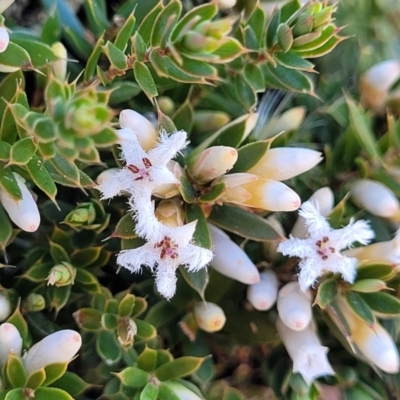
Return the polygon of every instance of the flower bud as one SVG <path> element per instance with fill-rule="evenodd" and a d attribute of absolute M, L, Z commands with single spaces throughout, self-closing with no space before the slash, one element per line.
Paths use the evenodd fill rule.
<path fill-rule="evenodd" d="M 279 281 L 275 273 L 271 269 L 260 273 L 260 280 L 258 283 L 248 286 L 247 295 L 247 299 L 252 305 L 256 309 L 261 311 L 265 311 L 270 309 L 275 303 L 277 299 Z"/>
<path fill-rule="evenodd" d="M 212 267 L 220 273 L 233 279 L 246 284 L 253 284 L 259 282 L 260 278 L 259 273 L 256 267 L 241 247 L 234 243 L 224 231 L 208 223 L 208 225 L 214 248 L 214 257 L 210 263 Z"/>
<path fill-rule="evenodd" d="M 190 160 L 187 166 L 190 174 L 198 183 L 203 184 L 212 180 L 228 172 L 233 166 L 237 160 L 238 156 L 237 150 L 231 147 L 225 146 L 214 146 L 204 150 L 192 158 Z"/>
<path fill-rule="evenodd" d="M 158 220 L 163 224 L 170 227 L 174 227 L 183 226 L 185 218 L 185 213 L 179 201 L 177 200 L 162 200 L 157 206 L 155 210 L 155 214 Z"/>
<path fill-rule="evenodd" d="M 22 308 L 23 312 L 35 312 L 42 311 L 45 307 L 46 303 L 44 297 L 40 294 L 34 293 L 30 293 L 22 302 Z"/>
<path fill-rule="evenodd" d="M 293 39 L 292 28 L 290 28 L 286 23 L 282 23 L 278 26 L 277 33 L 277 37 L 278 43 L 284 53 L 285 53 L 290 50 L 291 47 L 293 43 Z"/>
<path fill-rule="evenodd" d="M 332 14 L 335 10 L 334 6 L 328 6 L 319 11 L 313 15 L 313 28 L 314 30 L 319 28 L 322 26 L 330 23 L 332 19 Z"/>
<path fill-rule="evenodd" d="M 11 305 L 9 300 L 5 294 L 0 292 L 0 322 L 4 321 L 8 318 L 12 311 Z"/>
<path fill-rule="evenodd" d="M 104 184 L 105 182 L 109 181 L 118 173 L 119 169 L 120 168 L 110 168 L 105 170 L 98 175 L 96 179 L 96 183 L 100 185 Z"/>
<path fill-rule="evenodd" d="M 63 222 L 67 224 L 72 227 L 78 227 L 84 225 L 91 225 L 94 221 L 96 217 L 96 210 L 92 202 L 88 202 L 78 204 L 77 208 L 69 213 Z"/>
<path fill-rule="evenodd" d="M 297 37 L 310 33 L 313 29 L 313 16 L 311 15 L 301 14 L 299 17 L 293 28 L 293 34 L 296 38 Z"/>
<path fill-rule="evenodd" d="M 31 347 L 24 355 L 23 360 L 26 372 L 28 377 L 34 372 L 49 365 L 59 363 L 69 363 L 80 349 L 82 342 L 81 336 L 78 332 L 67 329 L 58 331 L 49 335 Z"/>
<path fill-rule="evenodd" d="M 59 80 L 63 81 L 66 79 L 67 73 L 67 51 L 64 45 L 60 42 L 55 42 L 51 47 L 53 51 L 53 52 L 58 58 L 58 60 L 53 62 L 52 67 L 54 74 Z"/>
<path fill-rule="evenodd" d="M 353 312 L 345 300 L 337 295 L 336 302 L 348 324 L 350 331 L 350 339 L 357 347 L 365 358 L 386 373 L 398 373 L 400 368 L 399 354 L 395 342 L 388 332 L 377 322 L 371 326 Z"/>
<path fill-rule="evenodd" d="M 237 0 L 217 0 L 217 5 L 220 10 L 226 10 L 231 8 L 235 6 L 237 2 Z"/>
<path fill-rule="evenodd" d="M 21 199 L 17 200 L 13 197 L 4 189 L 0 186 L 0 200 L 4 208 L 7 212 L 11 220 L 21 229 L 28 232 L 33 232 L 37 230 L 40 224 L 40 214 L 36 203 L 31 193 L 25 183 L 25 180 L 18 174 L 14 172 L 14 176 L 20 189 L 22 195 Z"/>
<path fill-rule="evenodd" d="M 255 174 L 267 179 L 273 179 L 278 181 L 282 181 L 290 179 L 312 169 L 316 165 L 321 162 L 322 158 L 321 152 L 304 148 L 291 148 L 286 147 L 282 148 L 275 148 L 269 149 L 261 159 L 251 169 L 247 171 L 248 173 Z"/>
<path fill-rule="evenodd" d="M 159 107 L 162 112 L 163 113 L 169 116 L 173 114 L 176 109 L 175 103 L 174 102 L 170 97 L 166 96 L 161 96 L 157 98 L 157 102 Z"/>
<path fill-rule="evenodd" d="M 221 178 L 217 181 L 226 183 L 228 188 L 221 198 L 222 201 L 272 211 L 293 211 L 299 208 L 301 204 L 301 200 L 297 193 L 284 184 L 274 180 L 261 178 L 256 175 L 248 174 L 233 174 Z M 251 182 L 231 187 L 230 184 L 236 176 L 247 176 L 249 180 L 253 175 L 253 178 Z"/>
<path fill-rule="evenodd" d="M 400 211 L 400 205 L 399 201 L 393 192 L 387 187 L 380 182 L 368 179 L 361 179 L 352 183 L 350 188 L 352 199 L 359 207 L 364 209 L 374 215 L 385 218 L 389 218 L 397 216 Z"/>
<path fill-rule="evenodd" d="M 168 398 L 170 397 L 175 399 L 186 400 L 199 400 L 203 399 L 201 398 L 196 394 L 181 383 L 177 381 L 173 381 L 169 380 L 171 381 L 166 381 L 163 385 L 168 388 Z"/>
<path fill-rule="evenodd" d="M 226 113 L 221 111 L 197 110 L 194 114 L 194 123 L 193 127 L 194 131 L 199 134 L 203 133 L 216 131 L 227 124 L 230 120 L 230 116 Z"/>
<path fill-rule="evenodd" d="M 3 53 L 7 49 L 10 40 L 8 32 L 6 28 L 2 26 L 1 28 L 0 26 L 0 53 Z"/>
<path fill-rule="evenodd" d="M 13 324 L 9 323 L 4 323 L 0 325 L 0 369 L 7 361 L 9 353 L 12 353 L 19 356 L 21 354 L 23 341 L 19 332 L 17 328 Z"/>
<path fill-rule="evenodd" d="M 120 112 L 119 121 L 121 128 L 128 128 L 134 132 L 127 132 L 133 134 L 135 134 L 141 146 L 146 152 L 153 148 L 158 141 L 159 136 L 158 132 L 151 122 L 146 118 L 137 112 L 133 110 L 126 109 Z M 128 137 L 124 136 L 124 140 Z"/>
<path fill-rule="evenodd" d="M 216 332 L 221 330 L 225 324 L 226 320 L 226 317 L 222 308 L 215 304 L 210 302 L 197 302 L 194 308 L 194 315 L 197 323 L 200 329 L 207 332 L 211 333 Z"/>
<path fill-rule="evenodd" d="M 76 276 L 76 269 L 71 265 L 65 262 L 63 262 L 55 266 L 50 270 L 50 274 L 47 278 L 48 282 L 47 285 L 50 285 L 58 287 L 66 286 L 74 284 L 74 280 Z"/>
<path fill-rule="evenodd" d="M 281 288 L 278 295 L 277 306 L 279 316 L 283 323 L 289 328 L 296 331 L 300 331 L 307 328 L 311 321 L 312 317 L 311 296 L 309 291 L 302 292 L 297 282 L 290 282 Z"/>
<path fill-rule="evenodd" d="M 135 322 L 135 321 L 130 318 L 120 318 L 118 322 L 117 333 L 117 337 L 118 341 L 122 346 L 127 347 L 132 345 L 134 341 L 134 338 L 137 332 L 137 326 Z"/>
<path fill-rule="evenodd" d="M 193 31 L 188 31 L 190 32 L 186 33 L 183 39 L 183 47 L 187 50 L 194 53 L 211 53 L 215 51 L 219 47 L 224 43 L 219 40 L 212 37 L 209 37 L 201 33 Z"/>
<path fill-rule="evenodd" d="M 301 374 L 306 383 L 309 385 L 318 377 L 326 375 L 333 375 L 335 374 L 327 358 L 328 348 L 321 345 L 313 323 L 309 324 L 305 329 L 300 331 L 290 329 L 282 320 L 278 318 L 276 323 L 277 331 L 293 362 L 293 372 L 297 372 Z"/>
<path fill-rule="evenodd" d="M 272 137 L 282 132 L 288 132 L 293 131 L 298 129 L 302 123 L 305 117 L 306 109 L 304 106 L 297 106 L 299 107 L 294 107 L 286 111 L 277 117 L 273 117 L 266 127 L 267 134 L 264 138 Z"/>
<path fill-rule="evenodd" d="M 390 89 L 393 85 L 400 77 L 400 61 L 396 60 L 387 60 L 376 64 L 366 71 L 361 77 L 360 81 L 361 103 L 371 108 L 376 112 L 380 113 L 384 111 L 387 98 Z"/>
<path fill-rule="evenodd" d="M 320 214 L 324 217 L 328 216 L 332 210 L 334 205 L 334 195 L 332 190 L 328 187 L 324 187 L 317 190 L 309 199 L 314 203 L 318 205 L 318 209 Z M 300 238 L 305 238 L 307 235 L 307 229 L 304 217 L 300 216 L 299 215 L 292 229 L 291 234 L 293 237 Z"/>
<path fill-rule="evenodd" d="M 199 33 L 203 34 L 208 37 L 211 37 L 215 39 L 220 39 L 231 32 L 233 25 L 237 18 L 235 17 L 229 17 L 212 21 L 208 20 L 203 22 L 196 26 L 195 31 Z"/>

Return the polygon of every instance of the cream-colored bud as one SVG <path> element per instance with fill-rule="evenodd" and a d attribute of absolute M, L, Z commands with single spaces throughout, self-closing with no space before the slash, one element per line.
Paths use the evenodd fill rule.
<path fill-rule="evenodd" d="M 9 300 L 4 294 L 0 293 L 0 322 L 6 320 L 11 313 L 12 312 L 11 305 Z"/>
<path fill-rule="evenodd" d="M 174 398 L 182 400 L 203 400 L 200 397 L 188 388 L 179 382 L 170 380 L 162 384 L 165 385 L 168 389 L 168 397 Z M 160 393 L 162 389 L 161 388 Z"/>
<path fill-rule="evenodd" d="M 226 321 L 226 317 L 222 308 L 215 304 L 210 302 L 197 302 L 194 308 L 194 315 L 199 328 L 205 331 L 210 333 L 220 331 L 224 326 Z"/>
<path fill-rule="evenodd" d="M 369 325 L 352 311 L 346 301 L 342 297 L 336 296 L 336 302 L 348 324 L 351 334 L 350 339 L 357 347 L 365 358 L 386 373 L 398 373 L 400 368 L 399 354 L 395 342 L 388 332 L 376 321 L 373 325 Z"/>
<path fill-rule="evenodd" d="M 111 181 L 111 179 L 113 179 L 119 170 L 118 168 L 110 168 L 103 171 L 98 175 L 96 179 L 96 183 L 100 185 L 105 183 L 106 182 Z"/>
<path fill-rule="evenodd" d="M 230 120 L 230 116 L 226 113 L 221 111 L 203 110 L 199 110 L 194 112 L 194 124 L 193 128 L 196 132 L 198 134 L 209 132 L 213 132 L 219 129 L 227 124 Z"/>
<path fill-rule="evenodd" d="M 294 107 L 284 112 L 280 115 L 272 118 L 265 129 L 266 130 L 265 137 L 266 138 L 272 137 L 282 132 L 288 132 L 293 131 L 298 129 L 304 120 L 306 112 L 306 108 L 303 106 L 297 106 L 299 107 Z"/>
<path fill-rule="evenodd" d="M 260 282 L 248 286 L 247 295 L 247 299 L 252 305 L 256 309 L 261 311 L 265 311 L 270 309 L 275 303 L 277 299 L 279 281 L 274 271 L 270 270 L 265 271 L 260 273 Z"/>
<path fill-rule="evenodd" d="M 297 282 L 290 282 L 281 288 L 278 295 L 277 306 L 279 316 L 283 323 L 289 328 L 293 330 L 299 331 L 307 328 L 311 321 L 312 317 L 311 296 L 309 291 L 304 292 L 300 290 L 300 288 Z"/>
<path fill-rule="evenodd" d="M 259 282 L 260 278 L 257 268 L 242 248 L 232 241 L 226 233 L 220 229 L 210 224 L 208 225 L 214 248 L 213 247 L 214 257 L 210 264 L 218 272 L 233 279 L 246 284 L 253 284 Z"/>
<path fill-rule="evenodd" d="M 0 325 L 0 368 L 7 362 L 8 354 L 12 353 L 19 356 L 21 354 L 23 341 L 19 332 L 17 328 L 13 324 L 9 323 L 4 323 Z"/>
<path fill-rule="evenodd" d="M 55 266 L 51 268 L 49 275 L 47 278 L 47 284 L 52 286 L 61 287 L 75 284 L 73 283 L 76 276 L 76 270 L 73 266 L 66 262 L 62 262 L 62 263 Z"/>
<path fill-rule="evenodd" d="M 200 153 L 191 159 L 187 166 L 190 174 L 199 184 L 203 184 L 217 178 L 226 173 L 233 167 L 238 157 L 238 153 L 236 149 L 228 146 L 214 146 L 204 150 Z"/>
<path fill-rule="evenodd" d="M 237 0 L 217 0 L 217 4 L 219 9 L 222 10 L 226 10 L 231 8 L 235 6 L 237 2 Z"/>
<path fill-rule="evenodd" d="M 319 151 L 303 148 L 291 148 L 286 147 L 282 148 L 275 148 L 269 149 L 256 165 L 246 172 L 255 174 L 267 179 L 273 179 L 278 181 L 282 181 L 290 179 L 311 169 L 319 163 L 322 159 L 322 155 Z"/>
<path fill-rule="evenodd" d="M 334 205 L 334 195 L 332 190 L 328 187 L 324 187 L 317 190 L 309 199 L 311 201 L 318 206 L 319 213 L 324 217 L 328 216 L 332 210 Z M 307 229 L 304 217 L 300 216 L 299 215 L 292 229 L 291 234 L 294 237 L 301 238 L 305 238 L 307 235 Z"/>
<path fill-rule="evenodd" d="M 360 82 L 361 102 L 372 109 L 377 112 L 384 112 L 386 102 L 389 91 L 392 86 L 400 77 L 400 60 L 386 60 L 377 64 L 376 64 L 366 71 L 361 77 Z"/>
<path fill-rule="evenodd" d="M 380 182 L 368 179 L 360 179 L 351 184 L 350 188 L 352 199 L 359 207 L 364 209 L 374 215 L 385 218 L 389 218 L 394 217 L 400 213 L 400 203 L 396 196 L 390 189 Z"/>
<path fill-rule="evenodd" d="M 67 51 L 64 45 L 60 42 L 55 42 L 51 47 L 53 51 L 54 54 L 58 57 L 57 61 L 53 62 L 52 67 L 52 69 L 55 75 L 59 80 L 63 81 L 66 79 L 67 73 Z"/>
<path fill-rule="evenodd" d="M 158 220 L 167 226 L 174 227 L 183 226 L 185 218 L 185 213 L 182 206 L 180 201 L 173 199 L 169 200 L 162 200 L 157 206 L 155 210 L 155 214 Z"/>
<path fill-rule="evenodd" d="M 293 362 L 293 372 L 299 372 L 309 386 L 315 378 L 322 376 L 335 374 L 327 358 L 328 347 L 322 346 L 316 333 L 314 323 L 312 322 L 303 330 L 299 331 L 290 329 L 282 320 L 278 318 L 276 324 L 278 333 Z"/>
<path fill-rule="evenodd" d="M 10 41 L 9 34 L 6 28 L 4 27 L 0 27 L 0 53 L 2 53 L 6 50 L 8 46 Z"/>
<path fill-rule="evenodd" d="M 25 354 L 23 358 L 26 373 L 28 377 L 36 371 L 48 365 L 59 363 L 69 363 L 80 349 L 82 342 L 80 334 L 75 331 L 67 329 L 65 330 L 58 331 L 49 335 L 31 347 Z"/>
<path fill-rule="evenodd" d="M 133 110 L 126 109 L 120 112 L 119 121 L 121 128 L 128 128 L 134 131 L 138 140 L 145 151 L 148 151 L 153 148 L 158 141 L 159 136 L 158 132 L 151 122 L 146 118 L 137 112 Z"/>
<path fill-rule="evenodd" d="M 152 194 L 156 197 L 163 199 L 169 199 L 180 194 L 178 184 L 172 183 L 167 183 L 165 184 L 160 184 L 155 187 Z M 178 162 L 172 160 L 167 163 L 168 168 L 175 176 L 178 181 L 184 172 L 183 168 L 179 164 Z"/>
<path fill-rule="evenodd" d="M 176 108 L 176 106 L 174 102 L 170 97 L 166 96 L 161 96 L 157 98 L 158 105 L 162 113 L 163 113 L 169 116 L 173 114 Z"/>
<path fill-rule="evenodd" d="M 299 208 L 301 204 L 301 200 L 297 193 L 286 185 L 278 181 L 263 178 L 253 175 L 259 179 L 232 188 L 228 188 L 221 199 L 223 201 L 241 205 L 273 211 L 293 211 Z M 225 179 L 221 179 L 221 181 L 226 181 Z"/>
<path fill-rule="evenodd" d="M 40 224 L 40 214 L 36 203 L 31 193 L 25 183 L 25 181 L 18 173 L 13 173 L 22 194 L 22 198 L 18 200 L 14 198 L 4 189 L 0 187 L 0 200 L 4 208 L 7 212 L 11 220 L 21 229 L 28 232 L 33 232 L 37 230 Z"/>

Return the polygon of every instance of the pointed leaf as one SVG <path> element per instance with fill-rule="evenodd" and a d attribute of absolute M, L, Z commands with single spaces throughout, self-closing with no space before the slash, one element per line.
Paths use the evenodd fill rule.
<path fill-rule="evenodd" d="M 375 317 L 370 308 L 361 295 L 355 292 L 349 291 L 344 294 L 344 296 L 347 302 L 351 308 L 360 318 L 364 320 L 367 324 L 372 325 L 376 322 Z"/>
<path fill-rule="evenodd" d="M 134 75 L 137 82 L 142 89 L 150 100 L 151 102 L 153 98 L 158 95 L 157 88 L 154 81 L 152 76 L 148 68 L 144 63 L 136 61 L 134 64 Z"/>
<path fill-rule="evenodd" d="M 201 365 L 206 358 L 198 357 L 185 356 L 174 360 L 159 367 L 155 372 L 155 376 L 162 381 L 165 381 L 173 379 L 177 379 L 182 377 L 187 376 L 195 372 Z"/>
<path fill-rule="evenodd" d="M 381 292 L 376 292 L 374 293 L 361 293 L 360 295 L 369 307 L 375 312 L 382 316 L 389 317 L 400 316 L 400 300 L 393 296 L 387 293 Z"/>

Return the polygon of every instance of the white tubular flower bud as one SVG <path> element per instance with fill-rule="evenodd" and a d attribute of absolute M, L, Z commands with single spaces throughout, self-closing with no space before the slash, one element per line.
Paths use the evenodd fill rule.
<path fill-rule="evenodd" d="M 214 146 L 204 150 L 190 161 L 187 167 L 190 174 L 198 183 L 203 184 L 221 176 L 229 171 L 233 166 L 237 160 L 238 156 L 238 151 L 234 148 L 226 146 Z"/>
<path fill-rule="evenodd" d="M 278 289 L 278 279 L 274 271 L 268 270 L 260 273 L 260 282 L 248 286 L 247 295 L 247 299 L 252 305 L 256 309 L 261 311 L 265 311 L 270 309 L 275 303 L 277 299 Z"/>
<path fill-rule="evenodd" d="M 60 363 L 69 363 L 81 347 L 82 340 L 80 335 L 78 332 L 71 330 L 61 330 L 49 335 L 31 347 L 23 357 L 23 361 L 25 368 L 28 377 L 36 371 L 51 364 Z"/>
<path fill-rule="evenodd" d="M 112 180 L 118 172 L 119 170 L 119 168 L 111 168 L 103 171 L 97 176 L 96 181 L 97 184 L 101 185 Z"/>
<path fill-rule="evenodd" d="M 235 243 L 231 240 L 227 234 L 220 229 L 210 224 L 208 225 L 213 243 L 213 247 L 214 257 L 211 262 L 211 266 L 220 273 L 237 281 L 247 284 L 253 284 L 259 282 L 260 278 L 259 272 L 254 264 L 243 250 Z"/>
<path fill-rule="evenodd" d="M 272 179 L 278 181 L 288 180 L 309 170 L 321 162 L 322 158 L 321 152 L 304 148 L 291 148 L 286 147 L 282 148 L 275 148 L 269 149 L 256 165 L 246 172 L 258 175 L 263 178 L 268 179 Z"/>
<path fill-rule="evenodd" d="M 389 91 L 392 86 L 400 77 L 400 60 L 386 60 L 373 66 L 362 75 L 360 82 L 361 102 L 375 111 L 379 113 L 384 112 L 385 106 Z"/>
<path fill-rule="evenodd" d="M 12 353 L 19 356 L 21 354 L 23 341 L 19 332 L 17 328 L 13 324 L 9 323 L 4 323 L 0 325 L 0 369 L 7 361 L 9 353 Z"/>
<path fill-rule="evenodd" d="M 393 339 L 385 329 L 377 322 L 370 326 L 353 312 L 343 298 L 336 296 L 337 303 L 345 318 L 349 326 L 351 335 L 351 340 L 357 347 L 365 358 L 383 371 L 390 374 L 398 373 L 400 369 L 400 365 L 399 354 L 395 343 Z"/>
<path fill-rule="evenodd" d="M 400 212 L 400 205 L 399 201 L 393 192 L 387 187 L 380 182 L 368 179 L 361 179 L 352 183 L 350 189 L 353 201 L 361 208 L 362 208 L 374 215 L 385 218 L 391 218 L 397 216 Z"/>
<path fill-rule="evenodd" d="M 298 282 L 290 282 L 282 287 L 278 293 L 277 308 L 279 316 L 283 323 L 289 328 L 296 331 L 305 330 L 312 320 L 311 296 L 309 291 L 304 292 L 300 290 Z"/>
<path fill-rule="evenodd" d="M 9 44 L 10 40 L 8 32 L 6 28 L 4 27 L 0 27 L 0 53 L 3 53 L 7 48 Z"/>
<path fill-rule="evenodd" d="M 210 302 L 197 302 L 194 308 L 194 315 L 197 323 L 200 329 L 207 332 L 211 333 L 219 331 L 224 327 L 226 321 L 226 317 L 222 308 L 215 304 Z"/>
<path fill-rule="evenodd" d="M 184 225 L 185 213 L 179 201 L 175 200 L 162 200 L 157 206 L 155 210 L 155 214 L 157 219 L 165 225 L 171 227 L 176 227 Z"/>
<path fill-rule="evenodd" d="M 134 131 L 139 142 L 144 151 L 148 151 L 153 148 L 158 141 L 159 135 L 157 130 L 149 120 L 137 112 L 133 110 L 126 109 L 120 112 L 119 121 L 121 128 L 128 128 Z"/>
<path fill-rule="evenodd" d="M 28 232 L 33 232 L 37 230 L 40 224 L 40 214 L 36 203 L 31 193 L 27 187 L 23 178 L 18 174 L 14 172 L 14 176 L 20 189 L 23 197 L 19 200 L 14 199 L 6 190 L 0 187 L 0 200 L 4 208 L 7 212 L 11 220 L 21 229 Z"/>
<path fill-rule="evenodd" d="M 236 0 L 217 0 L 217 4 L 219 9 L 222 10 L 226 10 L 231 8 L 235 6 L 237 2 Z"/>
<path fill-rule="evenodd" d="M 11 313 L 12 311 L 10 302 L 6 296 L 0 293 L 0 322 L 6 320 Z"/>
<path fill-rule="evenodd" d="M 53 71 L 55 75 L 58 79 L 63 81 L 66 79 L 67 73 L 67 61 L 68 63 L 67 56 L 67 51 L 64 45 L 60 42 L 55 42 L 51 47 L 53 51 L 54 54 L 58 57 L 57 61 L 53 62 L 52 67 Z"/>
<path fill-rule="evenodd" d="M 320 214 L 324 217 L 328 216 L 332 210 L 334 206 L 334 195 L 332 190 L 328 187 L 324 187 L 317 190 L 309 199 L 314 203 L 318 205 L 318 209 Z M 291 234 L 293 237 L 300 238 L 305 238 L 307 235 L 307 230 L 304 217 L 299 216 L 296 221 L 292 229 Z"/>
<path fill-rule="evenodd" d="M 293 131 L 299 128 L 304 119 L 306 111 L 306 108 L 302 106 L 298 106 L 290 109 L 286 111 L 276 118 L 273 118 L 271 122 L 268 124 L 267 129 L 268 133 L 268 137 L 274 136 L 282 132 L 286 132 Z"/>
<path fill-rule="evenodd" d="M 335 374 L 327 358 L 327 353 L 329 349 L 326 347 L 322 346 L 316 333 L 315 328 L 313 323 L 309 324 L 307 328 L 301 331 L 296 331 L 289 328 L 278 318 L 276 323 L 277 331 L 293 362 L 293 372 L 297 372 L 301 374 L 306 383 L 309 385 L 318 377 L 328 375 L 333 375 Z"/>
<path fill-rule="evenodd" d="M 172 395 L 176 395 L 176 397 L 175 396 L 173 397 L 181 400 L 202 400 L 199 396 L 182 384 L 178 382 L 174 381 L 167 381 L 165 384 L 168 388 L 169 391 L 168 394 L 170 397 L 172 391 Z"/>

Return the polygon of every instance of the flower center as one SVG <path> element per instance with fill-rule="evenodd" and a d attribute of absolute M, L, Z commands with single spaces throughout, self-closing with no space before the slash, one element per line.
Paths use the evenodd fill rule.
<path fill-rule="evenodd" d="M 141 180 L 145 178 L 149 178 L 150 180 L 150 177 L 148 169 L 152 166 L 151 161 L 147 158 L 142 158 L 142 160 L 144 168 L 141 168 L 136 165 L 131 164 L 126 166 L 134 175 L 138 175 L 137 176 L 134 181 L 138 180 Z"/>
<path fill-rule="evenodd" d="M 160 257 L 163 261 L 166 257 L 171 257 L 169 258 L 174 259 L 178 258 L 178 251 L 177 253 L 178 245 L 174 242 L 173 242 L 169 236 L 165 236 L 163 240 L 162 240 L 156 244 L 155 244 L 154 248 L 161 248 Z"/>
<path fill-rule="evenodd" d="M 330 254 L 332 254 L 336 251 L 334 247 L 330 246 L 329 245 L 329 237 L 325 236 L 320 240 L 319 240 L 315 243 L 317 247 L 317 254 L 321 255 L 322 260 L 327 260 Z"/>

